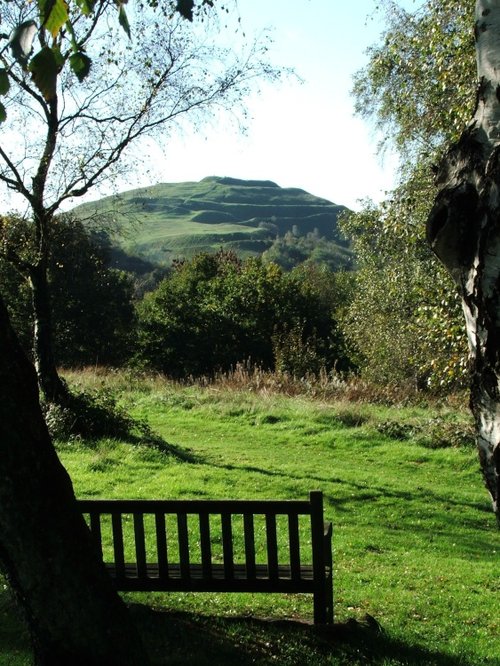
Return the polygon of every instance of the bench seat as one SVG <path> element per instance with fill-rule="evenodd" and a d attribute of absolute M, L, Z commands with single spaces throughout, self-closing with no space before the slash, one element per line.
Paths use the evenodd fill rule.
<path fill-rule="evenodd" d="M 189 564 L 189 575 L 182 569 L 180 564 L 168 564 L 168 575 L 160 575 L 159 567 L 157 563 L 146 564 L 146 571 L 139 576 L 136 563 L 125 563 L 120 575 L 117 574 L 117 568 L 115 564 L 106 564 L 107 569 L 113 580 L 115 587 L 121 591 L 188 591 L 221 592 L 225 591 L 244 592 L 293 592 L 314 593 L 314 573 L 312 565 L 303 565 L 300 569 L 300 578 L 293 576 L 290 565 L 278 565 L 278 577 L 270 578 L 267 565 L 255 565 L 255 576 L 249 577 L 246 566 L 242 564 L 233 564 L 233 575 L 228 578 L 223 564 L 212 564 L 209 576 L 201 564 Z M 330 576 L 332 572 L 328 570 L 325 575 Z"/>

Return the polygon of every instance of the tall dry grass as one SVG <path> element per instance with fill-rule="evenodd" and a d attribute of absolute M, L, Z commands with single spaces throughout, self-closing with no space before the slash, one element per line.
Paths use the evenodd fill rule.
<path fill-rule="evenodd" d="M 286 372 L 269 371 L 248 363 L 239 363 L 229 372 L 219 372 L 209 376 L 189 377 L 183 380 L 173 379 L 159 373 L 143 372 L 127 369 L 113 369 L 97 366 L 88 367 L 75 371 L 63 371 L 63 375 L 74 385 L 76 384 L 84 388 L 98 388 L 105 385 L 118 390 L 129 390 L 138 387 L 143 391 L 148 389 L 152 391 L 160 390 L 166 386 L 197 386 L 224 391 L 250 392 L 263 395 L 281 394 L 288 396 L 304 396 L 325 401 L 336 401 L 400 406 L 420 404 L 424 406 L 443 401 L 457 409 L 467 409 L 467 397 L 465 393 L 437 397 L 417 390 L 412 384 L 394 384 L 378 385 L 351 374 L 345 375 L 332 371 L 321 370 L 318 374 L 309 374 L 299 377 Z"/>

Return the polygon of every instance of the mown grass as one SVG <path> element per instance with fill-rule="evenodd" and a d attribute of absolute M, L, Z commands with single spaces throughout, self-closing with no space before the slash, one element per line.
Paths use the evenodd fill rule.
<path fill-rule="evenodd" d="M 324 491 L 326 517 L 334 523 L 335 588 L 336 628 L 319 633 L 311 629 L 312 599 L 304 595 L 127 594 L 157 664 L 315 664 L 425 664 L 485 666 L 500 664 L 500 580 L 499 535 L 479 473 L 473 446 L 444 446 L 443 433 L 450 433 L 450 443 L 463 442 L 452 433 L 467 430 L 467 416 L 445 407 L 388 407 L 281 394 L 264 390 L 231 389 L 223 385 L 180 387 L 159 379 L 79 374 L 69 378 L 95 386 L 103 382 L 114 388 L 122 403 L 134 416 L 144 418 L 175 450 L 190 454 L 187 461 L 160 449 L 113 440 L 58 442 L 58 450 L 80 497 L 265 498 L 303 498 L 315 487 Z M 19 641 L 10 603 L 0 597 L 0 615 L 5 615 L 0 634 L 7 665 L 29 664 L 27 642 Z"/>

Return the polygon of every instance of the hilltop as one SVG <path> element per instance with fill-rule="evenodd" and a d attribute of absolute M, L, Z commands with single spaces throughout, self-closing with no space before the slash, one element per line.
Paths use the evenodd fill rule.
<path fill-rule="evenodd" d="M 335 247 L 340 267 L 350 264 L 348 244 L 337 231 L 338 215 L 346 208 L 297 188 L 283 188 L 269 180 L 241 180 L 233 178 L 210 176 L 198 182 L 166 183 L 135 189 L 78 206 L 73 212 L 81 219 L 91 217 L 111 221 L 117 230 L 112 240 L 116 244 L 115 259 L 124 264 L 127 255 L 155 265 L 169 265 L 174 258 L 188 257 L 199 251 L 213 251 L 222 247 L 235 250 L 239 255 L 260 254 L 269 249 L 275 240 L 291 231 L 296 238 L 314 234 L 315 238 L 325 238 Z"/>

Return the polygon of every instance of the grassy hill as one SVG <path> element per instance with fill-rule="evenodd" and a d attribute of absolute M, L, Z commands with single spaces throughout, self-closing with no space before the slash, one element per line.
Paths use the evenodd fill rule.
<path fill-rule="evenodd" d="M 120 251 L 158 265 L 164 265 L 179 257 L 188 257 L 199 251 L 212 251 L 220 248 L 233 249 L 241 255 L 260 254 L 270 247 L 276 237 L 291 231 L 300 236 L 312 232 L 333 242 L 338 248 L 339 265 L 350 263 L 348 244 L 337 231 L 337 218 L 345 208 L 296 188 L 282 188 L 270 181 L 239 180 L 226 177 L 208 177 L 198 182 L 168 183 L 132 190 L 76 207 L 73 212 L 80 218 L 92 217 L 105 219 L 119 230 L 114 239 Z"/>

